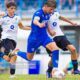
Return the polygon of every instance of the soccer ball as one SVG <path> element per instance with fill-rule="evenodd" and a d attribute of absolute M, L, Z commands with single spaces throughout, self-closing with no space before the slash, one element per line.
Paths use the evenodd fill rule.
<path fill-rule="evenodd" d="M 52 74 L 52 78 L 64 78 L 65 77 L 65 73 L 63 71 L 59 70 L 58 70 L 53 73 Z"/>

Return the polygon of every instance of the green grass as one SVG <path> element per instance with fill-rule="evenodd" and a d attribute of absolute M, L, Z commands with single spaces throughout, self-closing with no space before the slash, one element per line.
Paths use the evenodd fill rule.
<path fill-rule="evenodd" d="M 80 80 L 80 75 L 65 75 L 67 76 L 63 79 L 47 79 L 45 75 L 16 75 L 16 78 L 12 79 L 10 79 L 8 74 L 0 74 L 0 80 Z"/>

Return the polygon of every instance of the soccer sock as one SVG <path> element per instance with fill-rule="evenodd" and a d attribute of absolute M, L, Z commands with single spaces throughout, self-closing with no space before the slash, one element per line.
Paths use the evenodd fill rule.
<path fill-rule="evenodd" d="M 52 51 L 52 67 L 54 67 L 54 69 L 58 69 L 59 56 L 59 50 L 56 50 Z"/>
<path fill-rule="evenodd" d="M 48 68 L 47 70 L 50 74 L 53 68 L 52 66 L 48 65 Z"/>
<path fill-rule="evenodd" d="M 13 75 L 15 74 L 15 64 L 10 64 L 10 74 Z"/>
<path fill-rule="evenodd" d="M 19 51 L 18 50 L 17 55 L 23 58 L 24 59 L 29 61 L 31 60 L 28 60 L 27 55 L 27 53 L 25 52 Z"/>
<path fill-rule="evenodd" d="M 78 69 L 78 64 L 77 60 L 72 60 L 73 67 L 74 71 Z"/>

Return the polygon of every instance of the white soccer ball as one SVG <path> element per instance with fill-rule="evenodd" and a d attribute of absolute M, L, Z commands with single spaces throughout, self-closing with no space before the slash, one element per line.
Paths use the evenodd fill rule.
<path fill-rule="evenodd" d="M 59 70 L 58 70 L 53 73 L 52 74 L 52 78 L 64 78 L 65 77 L 65 73 L 63 71 Z"/>

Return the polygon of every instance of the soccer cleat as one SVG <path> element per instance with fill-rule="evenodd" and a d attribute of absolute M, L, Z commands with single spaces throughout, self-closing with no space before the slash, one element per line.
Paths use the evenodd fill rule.
<path fill-rule="evenodd" d="M 9 75 L 11 76 L 8 78 L 12 79 L 17 77 L 14 75 Z"/>
<path fill-rule="evenodd" d="M 47 78 L 52 78 L 51 73 L 47 71 L 46 70 L 46 74 Z"/>
<path fill-rule="evenodd" d="M 76 70 L 72 73 L 76 74 L 80 74 L 80 70 Z"/>

